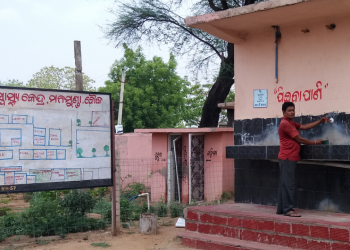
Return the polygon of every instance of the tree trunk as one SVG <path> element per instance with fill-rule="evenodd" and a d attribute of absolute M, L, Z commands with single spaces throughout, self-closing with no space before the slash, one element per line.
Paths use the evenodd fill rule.
<path fill-rule="evenodd" d="M 201 119 L 199 127 L 217 127 L 218 123 L 219 117 L 221 110 L 218 106 L 218 103 L 224 102 L 226 98 L 229 93 L 230 89 L 234 83 L 233 77 L 234 75 L 234 44 L 228 42 L 227 49 L 228 55 L 223 60 L 221 64 L 220 69 L 219 75 L 216 81 L 210 90 L 207 98 L 204 104 L 202 111 Z"/>
<path fill-rule="evenodd" d="M 139 230 L 141 234 L 157 234 L 157 228 L 158 218 L 157 214 L 147 213 L 143 214 L 140 214 L 139 225 Z"/>

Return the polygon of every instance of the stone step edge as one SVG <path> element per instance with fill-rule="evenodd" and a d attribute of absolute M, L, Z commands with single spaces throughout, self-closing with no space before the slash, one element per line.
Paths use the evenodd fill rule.
<path fill-rule="evenodd" d="M 185 227 L 187 232 L 196 232 L 201 233 L 207 235 L 220 235 L 227 238 L 233 238 L 237 239 L 237 237 L 241 237 L 240 235 L 242 230 L 247 231 L 254 233 L 265 234 L 269 236 L 293 237 L 299 239 L 303 239 L 309 241 L 314 241 L 328 243 L 349 243 L 349 241 L 343 236 L 334 232 L 334 236 L 332 233 L 332 238 L 313 237 L 309 235 L 305 235 L 295 234 L 284 232 L 279 232 L 268 230 L 254 229 L 250 228 L 236 227 L 225 225 L 219 224 L 205 223 L 196 221 L 186 220 L 186 225 Z M 238 236 L 237 234 L 237 230 L 241 230 Z M 347 235 L 349 238 L 349 231 Z M 231 231 L 227 231 L 228 228 Z M 228 236 L 229 233 L 232 236 Z M 214 230 L 214 232 L 211 231 Z"/>
<path fill-rule="evenodd" d="M 275 245 L 270 245 L 262 243 L 257 242 L 253 242 L 219 236 L 210 235 L 210 236 L 198 233 L 183 231 L 177 233 L 177 236 L 183 238 L 183 245 L 194 248 L 198 249 L 213 250 L 222 250 L 226 247 L 228 247 L 224 249 L 229 249 L 235 247 L 234 249 L 249 250 L 293 250 L 293 248 Z"/>
<path fill-rule="evenodd" d="M 211 220 L 229 219 L 234 218 L 244 220 L 242 219 L 257 221 L 261 221 L 259 222 L 265 221 L 270 222 L 296 224 L 310 226 L 316 226 L 333 228 L 344 229 L 348 229 L 350 226 L 337 225 L 333 222 L 329 222 L 297 221 L 293 221 L 286 218 L 291 218 L 281 215 L 278 217 L 261 217 L 261 215 L 257 216 L 251 215 L 239 215 L 229 214 L 222 212 L 210 212 L 202 211 L 190 210 L 190 208 L 185 208 L 184 212 L 184 216 L 185 220 L 192 220 L 200 222 L 210 222 L 207 220 Z M 205 219 L 201 220 L 202 215 Z M 214 224 L 218 224 L 215 221 Z"/>
<path fill-rule="evenodd" d="M 282 221 L 269 220 L 258 218 L 260 219 L 255 218 L 253 219 L 246 217 L 238 217 L 233 216 L 229 217 L 218 216 L 206 213 L 204 214 L 199 214 L 188 211 L 185 217 L 186 222 L 189 221 L 190 223 L 194 221 L 197 223 L 209 223 L 217 225 L 232 226 L 241 228 L 262 230 L 267 231 L 273 231 L 277 233 L 285 233 L 293 235 L 297 235 L 306 236 L 325 239 L 336 240 L 348 242 L 350 241 L 350 232 L 349 227 L 344 227 L 328 225 L 317 223 L 309 224 L 311 223 L 303 223 L 299 221 L 291 221 L 291 220 L 280 222 Z"/>

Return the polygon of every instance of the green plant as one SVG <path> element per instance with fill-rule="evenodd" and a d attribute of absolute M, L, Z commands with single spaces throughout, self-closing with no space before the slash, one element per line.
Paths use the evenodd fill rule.
<path fill-rule="evenodd" d="M 179 217 L 183 217 L 183 209 L 184 209 L 182 204 L 175 203 L 171 203 L 170 206 L 170 212 L 171 218 Z"/>
<path fill-rule="evenodd" d="M 50 243 L 50 241 L 46 240 L 35 240 L 35 243 L 41 245 L 46 245 Z"/>
<path fill-rule="evenodd" d="M 0 217 L 6 215 L 10 210 L 11 212 L 11 208 L 7 207 L 1 207 L 0 210 Z"/>
<path fill-rule="evenodd" d="M 150 208 L 149 212 L 152 213 L 157 213 L 157 208 L 154 206 L 150 206 Z"/>
<path fill-rule="evenodd" d="M 11 203 L 12 197 L 9 198 L 1 199 L 0 200 L 0 204 L 8 204 L 10 201 Z"/>
<path fill-rule="evenodd" d="M 231 194 L 228 192 L 223 192 L 221 195 L 221 201 L 224 202 L 231 198 Z"/>
<path fill-rule="evenodd" d="M 16 236 L 14 239 L 11 240 L 14 242 L 20 241 L 21 237 L 21 235 Z"/>
<path fill-rule="evenodd" d="M 167 206 L 162 200 L 158 202 L 157 209 L 158 217 L 166 217 L 167 215 Z"/>
<path fill-rule="evenodd" d="M 95 205 L 93 209 L 93 212 L 96 213 L 101 214 L 102 217 L 104 221 L 109 222 L 111 221 L 112 211 L 112 203 L 107 201 L 105 201 L 101 200 L 103 201 L 98 201 Z"/>
<path fill-rule="evenodd" d="M 92 196 L 97 197 L 100 199 L 103 199 L 101 198 L 105 197 L 109 190 L 109 187 L 99 187 L 97 188 L 91 188 L 89 191 Z"/>
<path fill-rule="evenodd" d="M 9 246 L 9 247 L 2 249 L 5 250 L 19 250 L 19 248 L 15 246 Z"/>
<path fill-rule="evenodd" d="M 105 242 L 101 242 L 99 243 L 91 243 L 91 246 L 95 247 L 99 247 L 106 248 L 112 246 Z"/>
<path fill-rule="evenodd" d="M 32 198 L 33 194 L 33 192 L 27 192 L 29 193 L 24 193 L 23 198 L 25 202 L 29 202 Z"/>
<path fill-rule="evenodd" d="M 70 215 L 79 216 L 83 216 L 88 212 L 92 210 L 96 202 L 89 192 L 83 192 L 80 190 L 74 190 L 66 195 L 65 195 L 64 199 L 60 199 L 59 201 L 59 205 L 63 208 L 64 208 L 66 213 Z"/>
<path fill-rule="evenodd" d="M 124 199 L 129 199 L 139 194 L 140 194 L 144 191 L 146 191 L 146 187 L 141 183 L 135 182 L 135 183 L 127 185 L 122 192 L 122 197 L 126 198 Z"/>

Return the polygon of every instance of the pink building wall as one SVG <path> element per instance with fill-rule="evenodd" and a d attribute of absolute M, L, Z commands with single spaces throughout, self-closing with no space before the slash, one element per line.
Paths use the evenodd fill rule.
<path fill-rule="evenodd" d="M 205 134 L 205 165 L 204 184 L 205 194 L 204 196 L 206 201 L 210 201 L 214 200 L 219 199 L 224 191 L 228 192 L 232 192 L 234 189 L 234 159 L 226 159 L 226 146 L 233 145 L 233 133 L 221 132 L 223 133 L 209 133 Z"/>
<path fill-rule="evenodd" d="M 115 142 L 116 150 L 119 150 L 120 154 L 121 174 L 122 188 L 124 188 L 128 185 L 136 182 L 143 183 L 146 187 L 151 188 L 151 182 L 148 177 L 152 170 L 151 168 L 152 158 L 152 134 L 142 134 L 126 133 L 128 134 L 115 135 Z"/>
<path fill-rule="evenodd" d="M 181 199 L 182 203 L 189 203 L 189 166 L 190 162 L 189 141 L 189 132 L 196 134 L 200 133 L 205 135 L 204 143 L 205 163 L 205 192 L 205 201 L 211 201 L 221 196 L 222 192 L 232 192 L 234 189 L 234 166 L 233 159 L 226 159 L 226 146 L 233 145 L 233 128 L 207 128 L 205 129 L 160 129 L 138 130 L 134 133 L 120 135 L 116 135 L 116 149 L 120 150 L 121 160 L 121 175 L 123 189 L 129 184 L 136 182 L 142 183 L 147 187 L 151 194 L 151 201 L 155 202 L 162 199 L 166 202 L 167 194 L 167 160 L 169 148 L 169 136 L 173 134 L 181 134 L 182 138 L 182 168 L 183 172 L 181 182 L 182 190 Z"/>
<path fill-rule="evenodd" d="M 350 41 L 349 16 L 346 17 L 333 17 L 329 20 L 325 17 L 321 19 L 305 21 L 298 23 L 280 25 L 282 37 L 278 44 L 278 81 L 276 85 L 274 73 L 275 68 L 274 61 L 275 54 L 274 29 L 270 29 L 252 33 L 247 36 L 246 41 L 235 45 L 235 83 L 236 101 L 235 119 L 282 117 L 281 108 L 283 101 L 294 101 L 296 105 L 296 116 L 305 115 L 318 115 L 328 112 L 350 112 L 350 105 L 345 105 L 348 101 L 350 71 L 345 69 L 350 69 L 350 52 L 349 47 Z M 253 89 L 268 89 L 268 108 L 253 108 Z M 336 27 L 333 31 L 326 28 L 325 24 L 336 23 Z M 300 31 L 306 28 L 310 30 L 309 34 Z M 301 3 L 294 8 L 303 8 Z M 328 9 L 318 9 L 325 13 Z M 309 100 L 309 92 L 312 96 Z"/>

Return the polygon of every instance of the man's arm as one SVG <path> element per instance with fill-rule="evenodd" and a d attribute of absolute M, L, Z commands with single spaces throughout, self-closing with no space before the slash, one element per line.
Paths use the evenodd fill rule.
<path fill-rule="evenodd" d="M 319 120 L 308 124 L 301 125 L 299 128 L 299 130 L 307 130 L 312 128 L 322 123 L 325 123 L 328 119 L 327 117 L 323 117 Z"/>
<path fill-rule="evenodd" d="M 303 138 L 299 135 L 296 136 L 292 139 L 294 140 L 301 144 L 310 145 L 320 145 L 322 144 L 322 140 L 320 139 L 314 141 L 308 140 L 304 138 Z"/>

